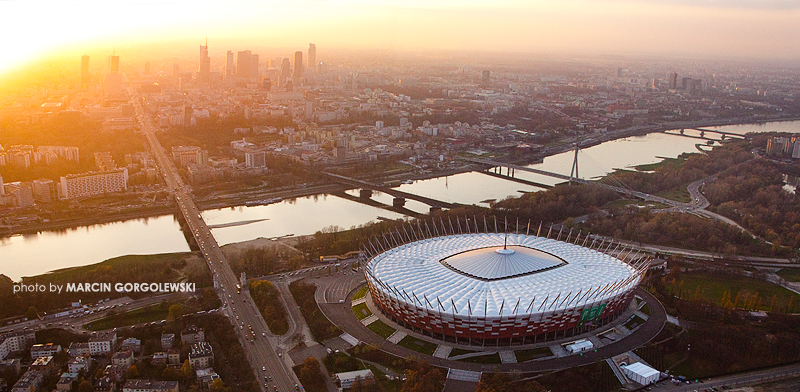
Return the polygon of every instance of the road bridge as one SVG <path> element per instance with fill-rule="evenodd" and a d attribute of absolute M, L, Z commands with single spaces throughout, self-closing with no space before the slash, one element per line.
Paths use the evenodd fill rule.
<path fill-rule="evenodd" d="M 744 134 L 733 132 L 715 130 L 711 129 L 697 128 L 682 128 L 678 130 L 676 129 L 663 130 L 660 132 L 667 134 L 686 137 L 700 139 L 710 141 L 715 141 L 726 140 L 726 138 L 733 138 L 745 140 L 749 139 L 750 137 Z M 711 133 L 720 135 L 722 139 L 713 139 L 706 136 L 706 133 Z M 686 129 L 700 132 L 700 136 L 685 134 Z"/>
<path fill-rule="evenodd" d="M 633 197 L 647 201 L 656 202 L 680 208 L 690 208 L 688 204 L 641 192 L 636 191 L 626 188 L 578 178 L 577 175 L 573 176 L 569 176 L 561 174 L 533 168 L 512 164 L 493 161 L 485 159 L 460 157 L 459 159 L 469 162 L 496 167 L 505 167 L 510 169 L 534 173 L 577 183 L 598 185 L 630 197 Z"/>
<path fill-rule="evenodd" d="M 394 207 L 402 207 L 407 199 L 415 200 L 428 205 L 435 209 L 440 208 L 446 208 L 451 209 L 459 206 L 459 204 L 442 201 L 427 197 L 413 194 L 389 187 L 381 185 L 377 185 L 369 182 L 327 172 L 322 172 L 338 182 L 362 188 L 362 190 L 375 191 L 379 191 L 395 197 Z M 372 194 L 369 192 L 362 192 L 362 196 L 367 197 Z"/>

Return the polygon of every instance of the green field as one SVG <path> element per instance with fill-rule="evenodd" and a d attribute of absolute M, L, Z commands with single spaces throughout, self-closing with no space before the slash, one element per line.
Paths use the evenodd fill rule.
<path fill-rule="evenodd" d="M 393 334 L 396 330 L 386 324 L 380 320 L 377 320 L 367 326 L 367 328 L 383 338 L 387 338 Z"/>
<path fill-rule="evenodd" d="M 421 340 L 413 337 L 409 335 L 403 338 L 398 344 L 403 347 L 428 355 L 433 355 L 437 347 L 437 345 L 433 343 Z"/>
<path fill-rule="evenodd" d="M 363 320 L 373 314 L 372 313 L 367 306 L 366 303 L 362 303 L 352 307 L 353 312 L 359 320 Z"/>
<path fill-rule="evenodd" d="M 368 287 L 366 286 L 364 287 L 358 291 L 356 293 L 353 297 L 353 301 L 360 299 L 365 297 L 368 290 Z"/>
<path fill-rule="evenodd" d="M 685 299 L 703 299 L 715 304 L 725 306 L 722 302 L 724 295 L 730 303 L 726 306 L 738 308 L 754 308 L 773 311 L 773 296 L 775 300 L 774 310 L 782 312 L 788 311 L 792 313 L 800 312 L 800 296 L 780 286 L 761 280 L 742 276 L 719 273 L 698 272 L 696 273 L 683 273 L 675 279 L 667 282 L 667 286 L 677 297 Z M 760 299 L 761 306 L 748 304 L 756 293 Z"/>
<path fill-rule="evenodd" d="M 648 316 L 650 316 L 651 312 L 651 309 L 649 304 L 645 303 L 645 305 L 641 307 L 640 311 L 644 314 Z"/>
<path fill-rule="evenodd" d="M 526 362 L 535 359 L 547 357 L 552 356 L 552 352 L 549 347 L 545 347 L 523 350 L 519 350 L 515 351 L 515 355 L 518 363 Z"/>
<path fill-rule="evenodd" d="M 499 353 L 490 354 L 465 358 L 457 360 L 460 362 L 475 363 L 498 364 L 502 363 Z"/>
<path fill-rule="evenodd" d="M 782 269 L 778 271 L 775 273 L 787 281 L 794 282 L 800 282 L 800 269 Z"/>
<path fill-rule="evenodd" d="M 167 318 L 169 306 L 165 306 L 161 304 L 156 304 L 148 307 L 137 309 L 127 313 L 121 313 L 117 315 L 100 319 L 84 326 L 87 330 L 97 331 L 150 322 L 163 320 Z"/>
<path fill-rule="evenodd" d="M 662 161 L 649 164 L 644 164 L 635 166 L 635 169 L 639 171 L 655 171 L 658 167 L 667 166 L 672 166 L 676 168 L 680 167 L 686 160 L 678 158 L 664 158 Z"/>

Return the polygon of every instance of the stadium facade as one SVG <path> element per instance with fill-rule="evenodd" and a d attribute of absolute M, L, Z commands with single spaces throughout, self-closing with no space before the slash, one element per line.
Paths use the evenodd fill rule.
<path fill-rule="evenodd" d="M 541 225 L 536 235 L 531 235 L 529 225 L 524 231 L 500 232 L 494 222 L 495 232 L 490 232 L 487 220 L 462 218 L 458 220 L 418 222 L 369 241 L 364 247 L 364 270 L 372 299 L 384 314 L 403 326 L 433 337 L 467 344 L 496 345 L 524 344 L 573 336 L 604 325 L 616 319 L 628 306 L 649 264 L 648 260 L 618 243 L 594 236 L 560 232 L 551 239 L 552 230 L 541 237 Z"/>

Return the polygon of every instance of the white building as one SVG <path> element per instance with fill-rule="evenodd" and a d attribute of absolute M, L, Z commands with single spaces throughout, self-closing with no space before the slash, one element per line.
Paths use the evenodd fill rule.
<path fill-rule="evenodd" d="M 116 332 L 106 332 L 102 333 L 98 333 L 94 336 L 89 339 L 89 350 L 91 355 L 101 355 L 106 354 L 111 352 L 115 349 L 117 337 Z"/>
<path fill-rule="evenodd" d="M 374 376 L 370 369 L 361 370 L 355 371 L 338 373 L 334 374 L 334 380 L 338 380 L 342 389 L 347 389 L 358 379 L 369 380 L 374 379 Z"/>
<path fill-rule="evenodd" d="M 35 333 L 32 331 L 24 331 L 22 332 L 13 332 L 1 335 L 0 336 L 0 360 L 5 359 L 9 354 L 23 351 L 35 343 Z"/>
<path fill-rule="evenodd" d="M 115 192 L 121 192 L 127 190 L 128 173 L 126 168 L 122 168 L 114 170 L 101 172 L 90 172 L 79 174 L 73 174 L 60 178 L 61 194 L 63 199 L 69 199 L 92 196 Z"/>
<path fill-rule="evenodd" d="M 566 346 L 565 345 L 565 349 L 572 354 L 593 349 L 593 343 L 589 341 L 584 339 L 585 340 L 580 340 Z"/>
<path fill-rule="evenodd" d="M 642 385 L 647 385 L 656 382 L 660 376 L 660 372 L 640 362 L 637 362 L 630 365 L 625 365 L 621 366 L 622 370 L 626 377 L 633 381 Z"/>

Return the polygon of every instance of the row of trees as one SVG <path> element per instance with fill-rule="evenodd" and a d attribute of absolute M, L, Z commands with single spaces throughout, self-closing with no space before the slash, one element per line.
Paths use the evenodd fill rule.
<path fill-rule="evenodd" d="M 261 313 L 270 330 L 273 334 L 282 335 L 288 331 L 288 324 L 286 311 L 280 298 L 280 294 L 277 289 L 270 281 L 263 280 L 249 282 L 249 286 L 250 294 Z"/>

